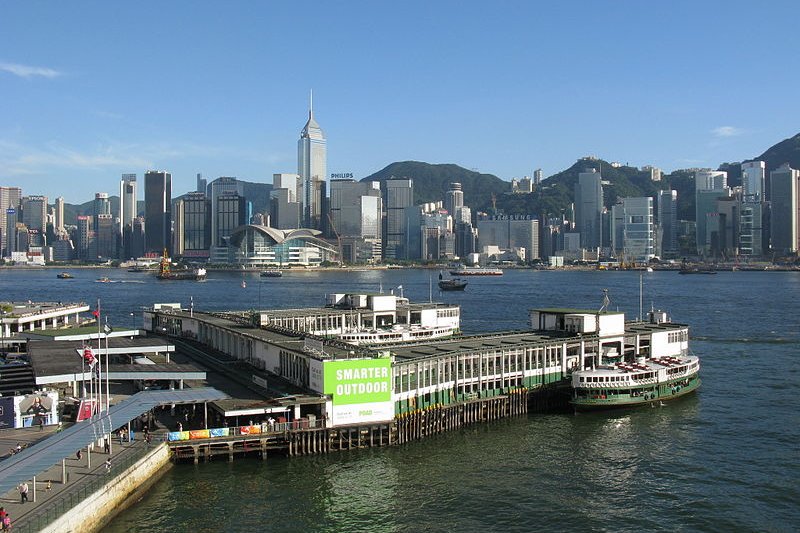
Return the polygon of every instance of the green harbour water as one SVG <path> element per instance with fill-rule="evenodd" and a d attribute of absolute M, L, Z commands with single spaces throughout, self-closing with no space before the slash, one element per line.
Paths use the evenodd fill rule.
<path fill-rule="evenodd" d="M 681 531 L 795 531 L 800 523 L 800 421 L 796 399 L 800 384 L 800 272 L 722 272 L 715 276 L 681 276 L 674 272 L 643 273 L 645 312 L 652 305 L 668 312 L 673 321 L 690 324 L 691 350 L 702 359 L 700 391 L 662 407 L 579 414 L 533 414 L 476 426 L 400 446 L 360 450 L 311 457 L 255 459 L 175 465 L 145 495 L 104 529 L 111 532 L 212 531 L 328 532 Z M 634 272 L 589 272 L 509 270 L 501 277 L 473 278 L 464 293 L 439 293 L 436 288 L 437 271 L 411 269 L 355 272 L 289 272 L 281 278 L 259 278 L 257 273 L 246 274 L 248 287 L 241 288 L 242 273 L 210 273 L 207 282 L 159 282 L 147 273 L 74 269 L 75 280 L 56 280 L 56 270 L 0 270 L 1 300 L 100 301 L 114 324 L 132 326 L 142 307 L 158 302 L 194 302 L 195 309 L 208 310 L 319 306 L 329 292 L 391 290 L 401 285 L 411 301 L 437 300 L 462 304 L 462 329 L 467 333 L 528 328 L 528 310 L 537 307 L 600 308 L 603 288 L 609 288 L 612 309 L 624 310 L 630 319 L 639 314 L 639 274 Z M 105 275 L 115 283 L 94 282 Z"/>

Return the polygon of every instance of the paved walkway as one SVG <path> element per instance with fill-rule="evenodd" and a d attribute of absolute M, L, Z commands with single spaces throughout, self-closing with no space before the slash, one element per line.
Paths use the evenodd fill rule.
<path fill-rule="evenodd" d="M 135 442 L 120 444 L 119 438 L 113 438 L 110 455 L 105 453 L 102 448 L 96 446 L 90 454 L 84 449 L 80 460 L 75 456 L 66 458 L 66 466 L 67 480 L 66 484 L 62 483 L 62 464 L 57 464 L 36 476 L 35 502 L 33 483 L 29 482 L 28 503 L 21 503 L 21 497 L 16 489 L 0 496 L 0 505 L 9 513 L 14 531 L 37 531 L 39 527 L 33 527 L 45 516 L 54 516 L 62 514 L 60 510 L 83 499 L 87 490 L 91 491 L 96 490 L 96 486 L 103 483 L 102 479 L 109 479 L 129 463 L 143 454 L 148 446 L 137 432 Z M 110 457 L 112 462 L 111 473 L 106 471 L 105 461 Z M 164 436 L 156 435 L 149 447 L 154 447 Z"/>

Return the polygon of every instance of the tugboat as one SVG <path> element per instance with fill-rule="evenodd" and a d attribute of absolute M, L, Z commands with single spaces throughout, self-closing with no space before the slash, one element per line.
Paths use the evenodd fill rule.
<path fill-rule="evenodd" d="M 62 272 L 58 274 L 57 273 L 57 278 L 62 279 L 71 279 L 75 277 L 71 274 L 67 272 Z"/>
<path fill-rule="evenodd" d="M 165 248 L 159 265 L 159 269 L 156 275 L 157 278 L 163 280 L 190 280 L 201 281 L 206 279 L 206 270 L 203 268 L 176 270 L 171 270 L 171 263 Z"/>

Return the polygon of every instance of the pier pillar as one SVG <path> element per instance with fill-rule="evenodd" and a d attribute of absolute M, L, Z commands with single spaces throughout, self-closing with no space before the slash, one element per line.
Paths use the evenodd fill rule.
<path fill-rule="evenodd" d="M 232 442 L 228 444 L 228 452 L 229 462 L 233 462 L 234 458 L 234 446 L 233 442 Z"/>
<path fill-rule="evenodd" d="M 66 484 L 67 480 L 66 475 L 66 459 L 62 459 L 61 484 Z"/>
<path fill-rule="evenodd" d="M 36 501 L 36 476 L 33 476 L 32 491 L 32 502 L 35 503 Z"/>

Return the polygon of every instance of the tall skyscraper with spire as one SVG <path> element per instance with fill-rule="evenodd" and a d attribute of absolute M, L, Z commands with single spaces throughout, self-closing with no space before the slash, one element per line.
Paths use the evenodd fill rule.
<path fill-rule="evenodd" d="M 320 127 L 315 120 L 313 114 L 313 93 L 311 93 L 309 109 L 309 117 L 298 142 L 298 169 L 302 190 L 302 219 L 304 227 L 316 229 L 323 229 L 324 203 L 326 195 L 326 182 L 327 168 L 326 139 Z"/>

